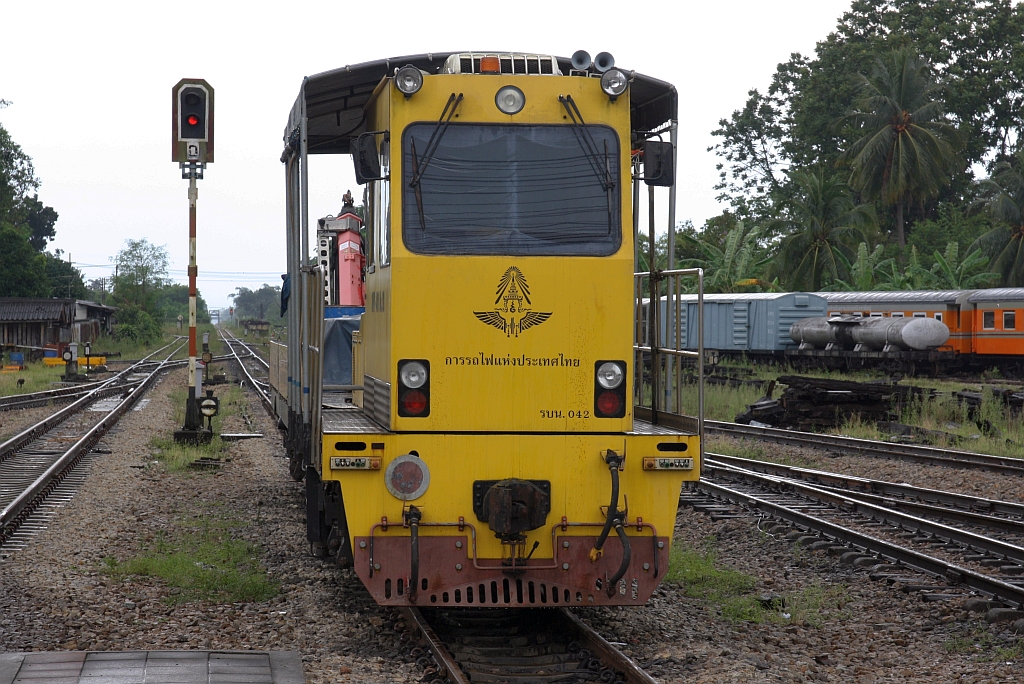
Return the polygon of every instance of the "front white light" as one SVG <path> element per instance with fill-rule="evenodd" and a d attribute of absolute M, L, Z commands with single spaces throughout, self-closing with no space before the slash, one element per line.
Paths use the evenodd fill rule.
<path fill-rule="evenodd" d="M 613 68 L 605 72 L 601 78 L 601 86 L 603 91 L 608 95 L 614 99 L 624 93 L 628 85 L 628 80 L 625 74 L 621 70 Z"/>
<path fill-rule="evenodd" d="M 404 364 L 400 372 L 400 379 L 402 384 L 406 387 L 412 389 L 417 389 L 423 386 L 427 380 L 427 370 L 423 364 L 415 361 Z"/>
<path fill-rule="evenodd" d="M 495 100 L 497 106 L 499 110 L 506 114 L 513 115 L 522 110 L 525 104 L 525 95 L 520 89 L 514 86 L 505 86 L 498 90 Z"/>
<path fill-rule="evenodd" d="M 419 69 L 411 65 L 407 65 L 397 70 L 395 77 L 395 85 L 407 98 L 420 90 L 423 84 L 423 75 Z"/>
<path fill-rule="evenodd" d="M 617 388 L 623 382 L 624 374 L 620 365 L 612 362 L 606 362 L 599 367 L 597 373 L 597 382 L 604 388 L 609 390 Z"/>

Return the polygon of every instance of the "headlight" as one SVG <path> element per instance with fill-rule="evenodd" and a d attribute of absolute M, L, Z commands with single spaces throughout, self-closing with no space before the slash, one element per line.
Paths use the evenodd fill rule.
<path fill-rule="evenodd" d="M 601 78 L 601 86 L 603 91 L 613 99 L 623 94 L 628 86 L 628 80 L 625 74 L 621 70 L 613 68 L 605 72 Z"/>
<path fill-rule="evenodd" d="M 525 104 L 525 95 L 520 89 L 514 86 L 505 86 L 498 90 L 495 100 L 497 106 L 499 110 L 506 114 L 513 115 L 522 110 Z"/>
<path fill-rule="evenodd" d="M 407 98 L 419 91 L 423 84 L 423 75 L 419 69 L 411 65 L 407 65 L 398 69 L 395 75 L 395 85 Z"/>
<path fill-rule="evenodd" d="M 624 377 L 624 373 L 620 365 L 612 362 L 606 362 L 599 367 L 597 373 L 597 380 L 601 387 L 609 390 L 619 387 L 623 381 Z"/>
<path fill-rule="evenodd" d="M 422 387 L 427 381 L 427 369 L 422 363 L 415 361 L 404 364 L 400 371 L 400 381 L 406 388 L 415 389 Z"/>

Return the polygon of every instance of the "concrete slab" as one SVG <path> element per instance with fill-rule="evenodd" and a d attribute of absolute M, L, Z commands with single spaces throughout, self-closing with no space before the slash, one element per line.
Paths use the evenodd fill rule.
<path fill-rule="evenodd" d="M 278 651 L 131 651 L 127 652 L 58 652 L 0 653 L 0 684 L 306 684 L 299 653 Z"/>

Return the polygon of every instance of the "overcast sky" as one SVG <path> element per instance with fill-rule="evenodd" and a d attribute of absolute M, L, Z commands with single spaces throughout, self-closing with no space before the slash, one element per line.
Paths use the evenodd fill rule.
<path fill-rule="evenodd" d="M 677 218 L 699 225 L 725 208 L 714 201 L 717 157 L 708 151 L 717 121 L 743 105 L 750 87 L 766 88 L 777 64 L 794 52 L 809 53 L 834 27 L 851 0 L 719 0 L 711 2 L 460 2 L 289 2 L 269 4 L 194 0 L 190 2 L 4 2 L 0 97 L 14 103 L 0 112 L 0 121 L 33 160 L 41 184 L 40 199 L 60 212 L 54 248 L 65 250 L 88 279 L 111 275 L 110 259 L 128 238 L 144 238 L 169 250 L 172 279 L 187 283 L 188 245 L 187 183 L 170 159 L 170 91 L 181 77 L 205 78 L 216 91 L 216 159 L 199 185 L 198 220 L 199 289 L 212 307 L 227 306 L 233 289 L 279 283 L 284 264 L 284 170 L 279 160 L 286 117 L 303 77 L 349 64 L 402 55 L 457 50 L 506 50 L 568 55 L 578 49 L 612 52 L 618 65 L 674 83 L 681 92 Z M 338 211 L 343 191 L 354 186 L 348 156 L 335 159 L 320 157 L 311 162 L 311 219 Z"/>

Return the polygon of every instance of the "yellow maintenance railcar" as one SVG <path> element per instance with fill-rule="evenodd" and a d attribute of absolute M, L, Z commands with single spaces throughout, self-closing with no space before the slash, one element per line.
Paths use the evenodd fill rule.
<path fill-rule="evenodd" d="M 275 399 L 296 476 L 306 479 L 308 537 L 315 551 L 352 565 L 377 602 L 388 605 L 537 606 L 643 604 L 665 574 L 681 483 L 698 478 L 700 445 L 695 422 L 681 418 L 678 398 L 664 399 L 666 386 L 675 392 L 686 353 L 638 345 L 634 311 L 661 274 L 634 276 L 639 185 L 666 187 L 673 202 L 676 90 L 664 82 L 615 68 L 605 53 L 594 64 L 581 52 L 572 59 L 512 53 L 455 53 L 412 56 L 348 67 L 305 79 L 285 132 L 288 200 L 289 337 L 272 371 Z M 351 154 L 364 193 L 362 210 L 346 209 L 360 239 L 365 310 L 351 341 L 352 375 L 348 385 L 325 384 L 324 319 L 333 292 L 330 243 L 320 239 L 322 269 L 310 264 L 307 192 L 310 154 Z M 675 339 L 656 327 L 641 339 Z"/>

